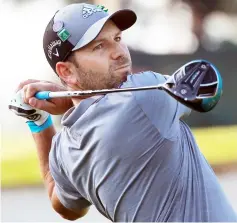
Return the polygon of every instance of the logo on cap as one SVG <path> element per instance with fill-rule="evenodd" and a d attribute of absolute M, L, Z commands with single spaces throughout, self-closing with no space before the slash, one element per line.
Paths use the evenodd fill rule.
<path fill-rule="evenodd" d="M 95 13 L 100 12 L 104 11 L 103 10 L 102 7 L 98 7 L 98 5 L 96 8 L 88 6 L 84 6 L 82 10 L 82 14 L 83 18 L 87 18 Z"/>
<path fill-rule="evenodd" d="M 56 56 L 59 57 L 59 53 L 57 47 L 55 50 L 55 53 L 52 53 Z"/>
<path fill-rule="evenodd" d="M 99 8 L 103 10 L 104 12 L 108 12 L 108 10 L 105 6 L 101 5 L 97 5 L 97 8 Z"/>
<path fill-rule="evenodd" d="M 53 41 L 47 46 L 48 50 L 48 56 L 52 61 L 52 54 L 58 57 L 59 57 L 59 54 L 57 48 L 56 49 L 56 53 L 53 53 L 53 51 L 54 47 L 59 46 L 61 46 L 61 40 L 56 40 L 54 41 Z"/>
<path fill-rule="evenodd" d="M 70 37 L 70 33 L 65 29 L 61 30 L 61 31 L 57 33 L 58 37 L 64 42 Z"/>

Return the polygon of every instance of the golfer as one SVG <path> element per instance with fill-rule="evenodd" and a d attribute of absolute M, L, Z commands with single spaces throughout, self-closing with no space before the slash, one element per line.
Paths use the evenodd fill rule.
<path fill-rule="evenodd" d="M 17 100 L 22 102 L 21 106 L 31 108 L 26 116 L 27 122 L 35 140 L 41 171 L 53 209 L 64 218 L 70 220 L 75 220 L 87 214 L 89 207 L 93 204 L 102 215 L 114 222 L 161 222 L 165 221 L 186 222 L 218 222 L 237 221 L 236 215 L 219 184 L 218 179 L 200 151 L 191 131 L 187 124 L 181 119 L 184 115 L 190 114 L 190 110 L 178 102 L 163 91 L 155 90 L 109 94 L 87 98 L 66 98 L 47 100 L 37 100 L 34 96 L 36 92 L 46 90 L 56 91 L 69 90 L 88 90 L 131 87 L 139 87 L 164 83 L 166 78 L 157 72 L 149 71 L 132 74 L 132 63 L 128 49 L 123 41 L 122 32 L 132 26 L 136 20 L 136 14 L 130 10 L 120 10 L 110 15 L 105 7 L 81 3 L 69 5 L 57 11 L 47 26 L 43 40 L 44 51 L 49 64 L 61 80 L 61 85 L 46 81 L 32 80 L 23 81 L 18 87 Z M 61 130 L 56 133 L 50 114 L 56 115 L 63 114 Z M 18 115 L 22 110 L 18 109 Z"/>

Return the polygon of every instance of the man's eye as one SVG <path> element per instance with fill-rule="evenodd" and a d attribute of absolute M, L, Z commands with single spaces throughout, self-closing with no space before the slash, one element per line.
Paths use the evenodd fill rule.
<path fill-rule="evenodd" d="M 97 50 L 102 49 L 103 45 L 102 47 L 102 44 L 97 45 L 96 48 L 95 46 L 93 50 Z"/>
<path fill-rule="evenodd" d="M 116 37 L 115 40 L 116 42 L 120 42 L 121 41 L 121 37 Z"/>

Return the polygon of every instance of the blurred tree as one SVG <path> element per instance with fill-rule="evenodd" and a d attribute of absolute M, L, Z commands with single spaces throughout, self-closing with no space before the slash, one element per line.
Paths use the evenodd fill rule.
<path fill-rule="evenodd" d="M 196 1 L 192 0 L 173 0 L 173 2 L 176 2 L 181 1 L 186 3 L 192 7 L 194 9 L 204 13 L 205 15 L 214 11 L 220 11 L 224 12 L 228 14 L 233 13 L 237 14 L 237 0 L 225 0 L 227 1 L 221 0 L 200 0 Z"/>
<path fill-rule="evenodd" d="M 174 4 L 181 1 L 189 5 L 191 8 L 193 12 L 193 31 L 199 39 L 203 36 L 203 22 L 207 16 L 211 13 L 216 11 L 223 12 L 229 14 L 237 14 L 237 0 L 225 0 L 227 1 L 221 0 L 197 0 L 199 1 L 193 0 L 173 0 Z"/>

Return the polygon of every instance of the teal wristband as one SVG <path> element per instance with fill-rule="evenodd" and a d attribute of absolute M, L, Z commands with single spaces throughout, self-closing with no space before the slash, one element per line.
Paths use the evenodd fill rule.
<path fill-rule="evenodd" d="M 47 119 L 44 123 L 45 124 L 39 125 L 41 126 L 36 125 L 33 121 L 27 121 L 27 123 L 32 133 L 38 133 L 48 128 L 53 125 L 52 118 L 50 114 Z"/>

